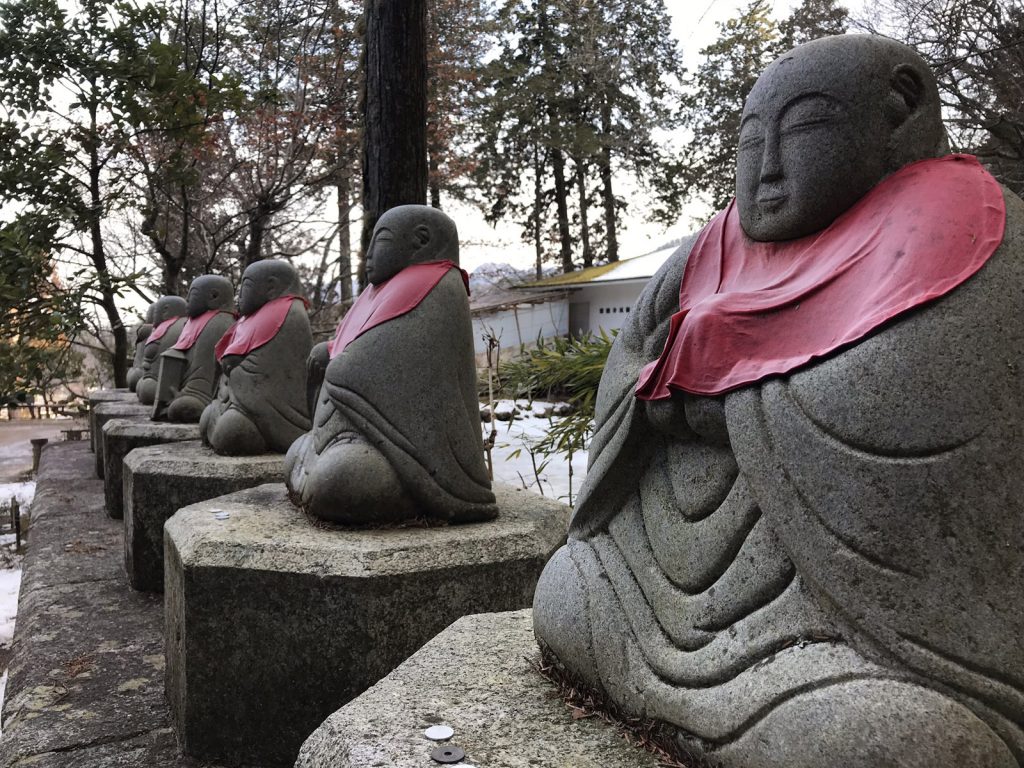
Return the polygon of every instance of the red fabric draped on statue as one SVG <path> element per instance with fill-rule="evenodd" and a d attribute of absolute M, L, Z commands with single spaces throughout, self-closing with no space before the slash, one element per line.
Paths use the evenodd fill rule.
<path fill-rule="evenodd" d="M 189 318 L 173 348 L 182 351 L 187 351 L 195 344 L 204 329 L 211 319 L 224 310 L 209 310 L 194 318 Z"/>
<path fill-rule="evenodd" d="M 308 306 L 308 302 L 303 297 L 289 295 L 270 300 L 253 314 L 243 316 L 235 322 L 218 342 L 215 348 L 215 356 L 218 361 L 227 355 L 245 355 L 269 342 L 278 332 L 284 323 L 293 301 L 299 301 Z"/>
<path fill-rule="evenodd" d="M 151 334 L 147 337 L 146 342 L 147 345 L 160 340 L 170 328 L 180 317 L 174 317 L 164 321 L 153 328 Z"/>
<path fill-rule="evenodd" d="M 332 359 L 343 351 L 345 347 L 361 335 L 372 328 L 407 313 L 419 305 L 450 269 L 459 269 L 468 295 L 469 291 L 469 275 L 450 260 L 410 265 L 382 284 L 367 286 L 342 320 L 337 330 L 335 338 L 329 343 L 329 352 Z"/>
<path fill-rule="evenodd" d="M 900 314 L 947 293 L 978 271 L 1001 243 L 1005 225 L 1005 205 L 1000 186 L 971 155 L 953 155 L 912 163 L 885 179 L 823 231 L 796 240 L 762 243 L 749 239 L 742 230 L 734 201 L 702 230 L 687 260 L 680 289 L 680 311 L 672 317 L 666 346 L 660 358 L 642 369 L 635 396 L 646 401 L 668 398 L 673 388 L 700 395 L 717 395 L 774 375 L 784 374 L 858 340 Z"/>

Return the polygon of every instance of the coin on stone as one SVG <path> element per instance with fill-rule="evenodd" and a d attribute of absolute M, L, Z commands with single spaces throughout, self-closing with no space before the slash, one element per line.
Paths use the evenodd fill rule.
<path fill-rule="evenodd" d="M 443 741 L 452 737 L 455 731 L 450 727 L 446 725 L 435 725 L 428 728 L 424 731 L 424 736 L 428 739 L 435 741 Z"/>

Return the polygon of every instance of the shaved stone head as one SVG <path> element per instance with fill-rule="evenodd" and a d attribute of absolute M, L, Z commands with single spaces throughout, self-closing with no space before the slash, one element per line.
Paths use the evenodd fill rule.
<path fill-rule="evenodd" d="M 170 319 L 185 316 L 187 312 L 187 304 L 184 298 L 176 296 L 162 296 L 153 306 L 153 324 L 158 325 Z"/>
<path fill-rule="evenodd" d="M 782 55 L 761 74 L 746 100 L 741 125 L 736 177 L 736 197 L 742 228 L 754 240 L 773 241 L 796 238 L 824 229 L 883 178 L 910 162 L 948 152 L 935 79 L 926 62 L 912 49 L 894 41 L 870 35 L 839 35 L 808 42 Z"/>
<path fill-rule="evenodd" d="M 194 279 L 190 285 L 187 296 L 188 312 L 189 317 L 197 317 L 210 310 L 230 310 L 233 306 L 234 299 L 232 285 L 227 278 L 216 275 L 203 275 Z"/>
<path fill-rule="evenodd" d="M 263 260 L 249 265 L 243 274 L 238 297 L 238 310 L 243 315 L 251 315 L 271 300 L 288 295 L 301 296 L 303 292 L 300 279 L 295 269 L 285 261 L 275 260 Z"/>
<path fill-rule="evenodd" d="M 454 221 L 444 213 L 432 207 L 417 205 L 405 205 L 390 209 L 381 216 L 376 225 L 366 259 L 367 280 L 375 285 L 385 282 L 406 267 L 415 264 L 448 259 L 457 265 L 459 261 L 457 228 Z"/>

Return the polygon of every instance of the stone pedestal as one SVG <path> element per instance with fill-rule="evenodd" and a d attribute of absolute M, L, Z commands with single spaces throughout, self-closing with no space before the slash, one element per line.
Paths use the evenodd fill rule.
<path fill-rule="evenodd" d="M 96 452 L 97 432 L 95 422 L 95 410 L 101 404 L 115 402 L 138 403 L 137 397 L 125 387 L 120 389 L 106 389 L 94 390 L 88 394 L 90 439 L 90 451 Z"/>
<path fill-rule="evenodd" d="M 129 582 L 134 589 L 146 591 L 163 591 L 164 569 L 164 524 L 179 508 L 262 484 L 285 481 L 284 456 L 277 454 L 237 457 L 220 456 L 197 441 L 165 444 L 136 449 L 127 456 L 123 465 L 124 518 L 125 522 L 124 560 Z"/>
<path fill-rule="evenodd" d="M 618 729 L 597 717 L 573 719 L 572 712 L 559 695 L 557 687 L 538 673 L 539 653 L 532 632 L 532 610 L 469 616 L 458 620 L 380 682 L 328 718 L 304 743 L 294 768 L 361 768 L 370 764 L 394 768 L 423 768 L 435 764 L 429 753 L 440 745 L 425 738 L 423 731 L 437 723 L 451 727 L 455 734 L 442 746 L 459 748 L 466 753 L 463 763 L 478 766 L 604 768 L 658 768 L 655 756 L 629 744 Z"/>
<path fill-rule="evenodd" d="M 103 442 L 102 437 L 104 425 L 109 421 L 115 419 L 126 419 L 136 421 L 148 420 L 151 414 L 151 406 L 145 406 L 137 402 L 113 402 L 100 404 L 92 413 L 92 418 L 91 434 L 95 436 L 93 447 L 95 454 L 95 468 L 96 476 L 102 479 L 104 475 Z"/>
<path fill-rule="evenodd" d="M 285 486 L 272 483 L 179 510 L 165 526 L 165 609 L 167 653 L 167 693 L 179 742 L 187 755 L 231 763 L 291 766 L 303 741 L 329 714 L 374 684 L 457 618 L 474 613 L 512 610 L 529 606 L 542 566 L 564 539 L 568 507 L 503 485 L 495 488 L 501 514 L 497 520 L 469 525 L 340 530 L 314 525 L 287 501 Z M 454 670 L 436 670 L 439 677 Z"/>
<path fill-rule="evenodd" d="M 124 457 L 135 448 L 184 441 L 197 441 L 200 437 L 198 424 L 175 424 L 125 419 L 114 419 L 103 425 L 101 438 L 104 470 L 103 474 L 106 510 L 109 517 L 120 520 L 124 513 L 123 501 L 124 497 L 123 470 Z"/>

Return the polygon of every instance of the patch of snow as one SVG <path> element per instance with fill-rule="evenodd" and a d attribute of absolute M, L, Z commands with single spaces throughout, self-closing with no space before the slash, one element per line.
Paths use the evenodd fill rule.
<path fill-rule="evenodd" d="M 574 503 L 586 473 L 588 458 L 587 451 L 575 452 L 571 458 L 571 476 L 569 457 L 563 453 L 545 457 L 535 453 L 531 458 L 531 447 L 546 435 L 552 424 L 558 421 L 557 417 L 548 418 L 536 415 L 537 409 L 544 410 L 555 405 L 535 400 L 532 407 L 523 409 L 520 414 L 521 420 L 498 424 L 496 441 L 492 453 L 494 481 L 522 488 L 569 504 Z M 513 403 L 509 401 L 498 401 L 497 409 L 504 404 L 511 410 Z M 489 434 L 491 426 L 485 423 L 483 430 L 485 440 Z"/>
<path fill-rule="evenodd" d="M 5 505 L 13 498 L 17 499 L 23 511 L 30 503 L 34 495 L 36 485 L 35 481 L 27 481 L 25 482 L 14 482 L 0 483 L 0 505 Z"/>

